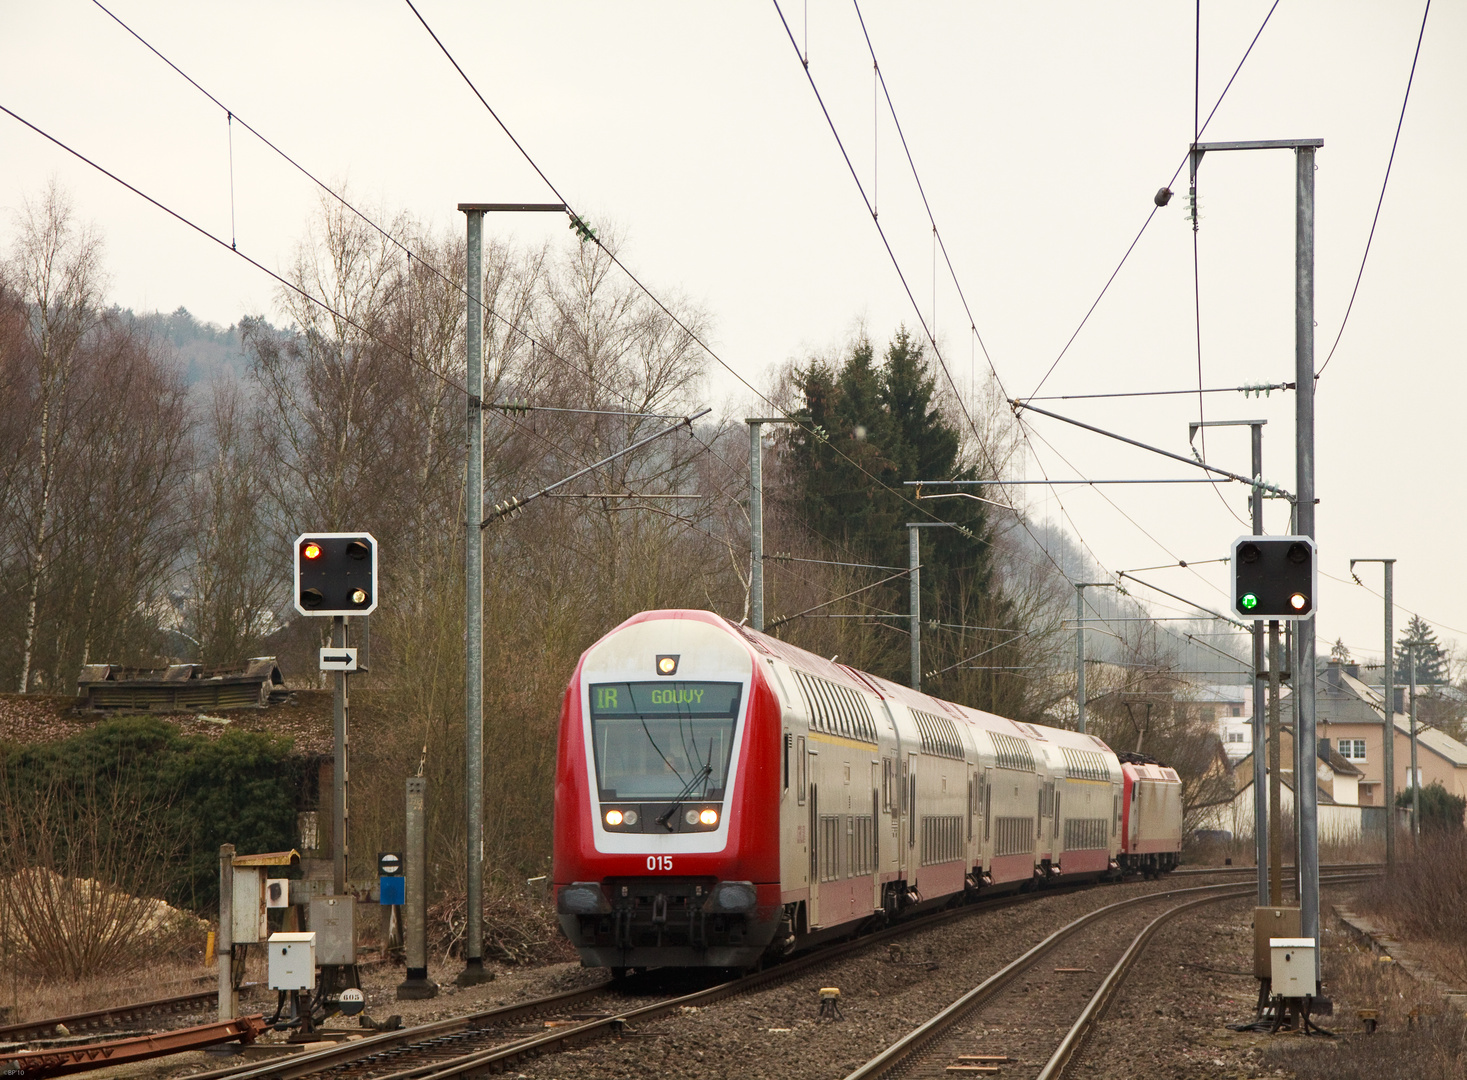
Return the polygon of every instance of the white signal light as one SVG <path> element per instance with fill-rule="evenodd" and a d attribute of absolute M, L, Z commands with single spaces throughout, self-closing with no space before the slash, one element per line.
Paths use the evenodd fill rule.
<path fill-rule="evenodd" d="M 1301 593 L 1296 592 L 1290 596 L 1289 602 L 1291 607 L 1296 611 L 1302 611 L 1307 605 L 1308 601 L 1306 597 Z"/>
<path fill-rule="evenodd" d="M 361 604 L 366 602 L 367 598 L 367 593 L 363 590 L 359 588 L 353 590 L 350 595 L 351 602 L 355 604 Z"/>
<path fill-rule="evenodd" d="M 718 814 L 716 810 L 711 808 L 702 810 L 699 816 L 700 823 L 706 826 L 715 826 L 718 820 Z"/>

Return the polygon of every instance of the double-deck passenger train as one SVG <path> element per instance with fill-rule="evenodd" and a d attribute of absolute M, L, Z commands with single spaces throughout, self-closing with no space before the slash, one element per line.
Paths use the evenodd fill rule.
<path fill-rule="evenodd" d="M 1128 755 L 1125 762 L 1096 736 L 1023 723 L 948 702 L 828 660 L 705 611 L 665 610 L 640 613 L 606 635 L 584 653 L 564 697 L 556 783 L 553 869 L 559 922 L 587 965 L 618 969 L 677 966 L 752 967 L 762 960 L 908 912 L 948 905 L 967 895 L 1170 870 L 1178 862 L 1182 835 L 1180 784 L 1175 770 Z"/>

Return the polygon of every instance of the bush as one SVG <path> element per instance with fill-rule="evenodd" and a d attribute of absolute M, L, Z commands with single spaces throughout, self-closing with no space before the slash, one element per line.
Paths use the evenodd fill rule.
<path fill-rule="evenodd" d="M 1467 799 L 1448 792 L 1439 781 L 1433 783 L 1419 790 L 1420 824 L 1422 831 L 1439 830 L 1462 832 L 1464 827 L 1464 814 L 1467 810 Z M 1407 788 L 1398 793 L 1396 799 L 1396 807 L 1411 807 L 1413 803 L 1413 791 Z"/>
<path fill-rule="evenodd" d="M 245 852 L 287 849 L 295 841 L 297 796 L 302 771 L 289 740 L 255 733 L 228 732 L 218 739 L 182 735 L 174 725 L 153 717 L 111 719 L 60 743 L 0 749 L 0 808 L 7 822 L 6 837 L 0 844 L 0 874 L 12 874 L 31 867 L 49 868 L 65 878 L 91 879 L 134 896 L 161 896 L 173 904 L 201 911 L 215 907 L 218 897 L 218 847 L 229 841 Z"/>

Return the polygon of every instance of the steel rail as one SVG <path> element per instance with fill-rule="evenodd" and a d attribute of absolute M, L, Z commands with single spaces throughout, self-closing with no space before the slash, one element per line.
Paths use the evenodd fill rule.
<path fill-rule="evenodd" d="M 790 978 L 809 969 L 867 947 L 970 915 L 1028 902 L 1041 896 L 1058 896 L 1092 887 L 1089 882 L 1051 888 L 1040 894 L 1018 893 L 993 897 L 928 914 L 835 944 L 819 947 L 764 970 L 700 990 L 517 1040 L 507 1040 L 497 1046 L 376 1075 L 372 1080 L 429 1080 L 476 1075 L 479 1071 L 496 1071 L 514 1060 L 546 1052 L 562 1046 L 620 1032 L 629 1022 L 651 1020 L 689 1005 L 711 1002 Z M 529 1015 L 563 1008 L 614 989 L 607 981 L 593 987 L 361 1039 L 296 1056 L 286 1061 L 192 1075 L 186 1080 L 293 1080 L 387 1053 L 410 1054 L 414 1043 L 432 1044 L 449 1035 Z M 637 985 L 639 978 L 621 984 Z"/>
<path fill-rule="evenodd" d="M 1034 893 L 1008 895 L 944 910 L 797 957 L 768 969 L 685 995 L 660 1001 L 480 1052 L 375 1078 L 379 1080 L 460 1080 L 503 1070 L 518 1060 L 622 1032 L 631 1022 L 647 1022 L 689 1006 L 699 1007 L 771 984 L 780 982 L 827 962 L 884 941 L 980 912 L 1021 904 L 1037 898 Z M 1173 895 L 1174 890 L 1152 893 L 1119 903 L 1123 906 Z M 1061 895 L 1090 887 L 1090 883 L 1048 890 L 1041 895 Z M 1200 890 L 1243 889 L 1237 883 L 1196 887 Z"/>
<path fill-rule="evenodd" d="M 1039 1074 L 1037 1080 L 1058 1080 L 1077 1057 L 1097 1025 L 1098 1021 L 1144 948 L 1156 931 L 1164 924 L 1182 913 L 1197 907 L 1247 895 L 1246 891 L 1203 898 L 1180 904 L 1164 912 L 1146 926 L 1136 937 L 1107 975 Z"/>
<path fill-rule="evenodd" d="M 847 1075 L 843 1080 L 869 1080 L 889 1074 L 906 1065 L 958 1022 L 993 998 L 1020 974 L 1079 931 L 1120 911 L 1146 903 L 1191 893 L 1221 893 L 1215 899 L 1229 899 L 1251 895 L 1251 886 L 1229 882 L 1147 894 L 1114 903 L 1088 913 L 1063 926 L 964 994 L 927 1021 Z M 1374 874 L 1330 879 L 1331 884 L 1364 879 Z"/>
<path fill-rule="evenodd" d="M 285 1060 L 222 1069 L 191 1075 L 187 1080 L 290 1080 L 350 1064 L 387 1052 L 400 1052 L 418 1042 L 430 1047 L 447 1038 L 472 1030 L 526 1018 L 549 1011 L 560 1011 L 607 993 L 614 984 L 608 980 L 593 985 L 487 1010 L 368 1036 L 317 1050 L 294 1055 Z"/>
<path fill-rule="evenodd" d="M 1104 979 L 1060 1044 L 1038 1075 L 1037 1080 L 1059 1080 L 1081 1056 L 1088 1041 L 1098 1027 L 1121 985 L 1129 975 L 1137 960 L 1156 932 L 1170 920 L 1194 908 L 1247 894 L 1241 893 L 1203 898 L 1178 905 L 1161 914 L 1140 932 Z M 1368 879 L 1375 874 L 1337 875 L 1321 883 L 1339 884 Z"/>
<path fill-rule="evenodd" d="M 1168 872 L 1172 876 L 1199 876 L 1244 873 L 1256 876 L 1257 868 L 1253 866 L 1241 866 L 1237 867 L 1207 867 L 1178 869 Z M 1386 865 L 1382 863 L 1353 863 L 1327 864 L 1320 867 L 1321 872 L 1338 873 L 1364 872 L 1381 870 Z M 1287 876 L 1295 869 L 1291 866 L 1285 866 L 1284 870 Z"/>

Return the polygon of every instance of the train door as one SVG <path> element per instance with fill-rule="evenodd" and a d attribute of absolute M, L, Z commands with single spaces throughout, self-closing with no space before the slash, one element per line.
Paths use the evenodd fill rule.
<path fill-rule="evenodd" d="M 915 877 L 916 860 L 915 851 L 918 829 L 918 789 L 919 759 L 917 754 L 911 752 L 908 756 L 908 824 L 907 844 L 909 851 L 909 862 L 911 866 L 908 879 Z"/>
<path fill-rule="evenodd" d="M 985 767 L 982 776 L 982 837 L 983 843 L 979 861 L 985 871 L 990 869 L 989 858 L 992 849 L 990 845 L 992 826 L 992 795 L 993 783 L 991 767 Z"/>
<path fill-rule="evenodd" d="M 819 912 L 819 899 L 822 861 L 824 854 L 821 850 L 822 839 L 820 825 L 819 798 L 819 785 L 812 782 L 809 789 L 808 804 L 810 851 L 808 917 L 809 928 L 814 929 L 820 925 Z"/>
<path fill-rule="evenodd" d="M 882 803 L 882 761 L 874 759 L 871 763 L 871 796 L 872 824 L 870 840 L 873 849 L 870 854 L 873 886 L 872 907 L 874 911 L 880 911 L 882 907 L 882 883 L 881 841 L 882 833 L 881 823 Z"/>

